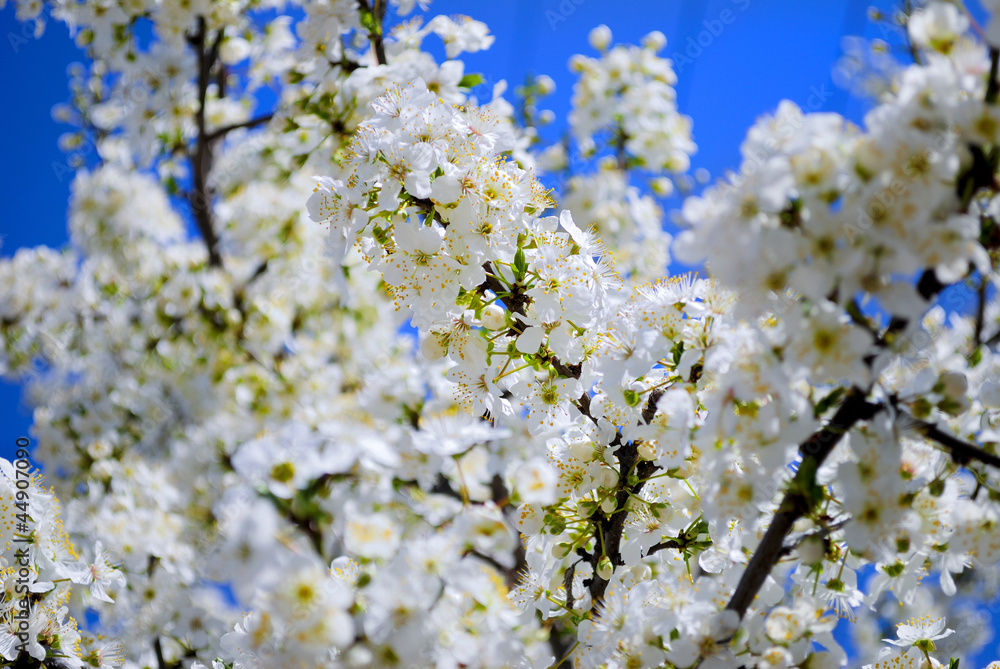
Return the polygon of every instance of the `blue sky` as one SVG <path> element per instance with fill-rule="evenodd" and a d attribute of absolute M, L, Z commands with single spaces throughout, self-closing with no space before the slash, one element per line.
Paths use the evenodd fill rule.
<path fill-rule="evenodd" d="M 558 87 L 545 106 L 556 112 L 557 122 L 543 133 L 553 141 L 564 131 L 573 81 L 566 64 L 573 53 L 594 54 L 586 41 L 589 30 L 602 22 L 611 28 L 616 43 L 637 42 L 652 29 L 662 31 L 669 41 L 663 55 L 676 58 L 678 107 L 694 119 L 694 136 L 699 148 L 691 167 L 707 169 L 713 178 L 739 165 L 739 145 L 749 127 L 759 115 L 773 111 L 781 99 L 790 99 L 809 111 L 837 112 L 859 123 L 867 106 L 833 84 L 832 67 L 842 53 L 841 40 L 844 35 L 884 36 L 866 19 L 869 5 L 890 9 L 895 5 L 885 0 L 634 0 L 627 2 L 604 0 L 503 0 L 499 2 L 435 0 L 431 8 L 438 13 L 470 15 L 487 23 L 497 40 L 489 51 L 466 56 L 467 72 L 482 72 L 489 83 L 505 78 L 513 89 L 530 73 L 551 75 Z M 0 105 L 0 121 L 6 130 L 0 137 L 0 151 L 8 158 L 0 163 L 3 188 L 0 256 L 9 256 L 22 246 L 62 246 L 67 240 L 65 217 L 72 175 L 55 142 L 68 129 L 51 119 L 51 106 L 68 98 L 66 65 L 84 59 L 61 24 L 51 23 L 39 40 L 15 20 L 12 7 L 0 11 L 0 90 L 7 91 L 5 104 Z M 0 418 L 5 428 L 0 436 L 0 455 L 12 456 L 16 436 L 27 434 L 31 416 L 21 403 L 18 387 L 0 383 Z"/>
<path fill-rule="evenodd" d="M 679 109 L 694 119 L 694 134 L 698 147 L 692 166 L 705 168 L 715 177 L 738 164 L 738 146 L 755 117 L 773 110 L 786 97 L 813 111 L 834 111 L 859 121 L 865 106 L 832 84 L 831 69 L 841 52 L 841 35 L 880 33 L 865 19 L 869 0 L 821 0 L 806 2 L 767 0 L 634 0 L 626 3 L 607 0 L 509 0 L 502 2 L 471 2 L 467 0 L 436 0 L 431 8 L 442 14 L 465 13 L 488 24 L 497 40 L 489 51 L 466 56 L 467 72 L 482 72 L 490 83 L 505 78 L 513 89 L 530 73 L 550 75 L 558 86 L 555 94 L 546 100 L 558 120 L 543 133 L 554 141 L 565 128 L 573 80 L 566 66 L 572 53 L 594 54 L 586 41 L 589 30 L 602 22 L 611 28 L 616 42 L 637 42 L 651 30 L 661 30 L 669 40 L 664 55 L 677 57 Z M 67 240 L 65 217 L 72 174 L 57 144 L 58 136 L 69 129 L 50 118 L 52 106 L 68 98 L 66 67 L 84 57 L 62 24 L 50 22 L 41 38 L 35 39 L 30 26 L 17 23 L 12 6 L 0 11 L 0 90 L 8 91 L 6 104 L 0 106 L 0 120 L 3 128 L 0 150 L 8 159 L 0 163 L 3 191 L 0 255 L 9 256 L 22 246 L 62 246 Z M 0 442 L 0 455 L 13 450 L 13 436 L 26 433 L 31 422 L 17 388 L 0 382 L 0 416 L 12 443 Z"/>

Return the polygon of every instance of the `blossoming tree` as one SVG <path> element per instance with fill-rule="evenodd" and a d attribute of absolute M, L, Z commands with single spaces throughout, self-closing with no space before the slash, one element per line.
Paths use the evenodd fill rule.
<path fill-rule="evenodd" d="M 832 631 L 840 618 L 856 622 L 855 648 L 875 667 L 940 666 L 970 650 L 950 645 L 962 595 L 987 593 L 1000 561 L 1000 277 L 1000 73 L 1000 18 L 980 27 L 957 3 L 926 2 L 904 15 L 912 58 L 867 79 L 879 94 L 862 127 L 785 102 L 748 131 L 740 169 L 682 203 L 682 232 L 672 241 L 657 200 L 689 166 L 692 121 L 678 112 L 663 34 L 651 32 L 639 46 L 615 46 L 607 27 L 591 32 L 592 56 L 578 56 L 568 141 L 585 160 L 569 160 L 565 144 L 546 146 L 535 129 L 552 80 L 542 76 L 521 88 L 519 110 L 495 86 L 488 104 L 471 97 L 481 80 L 456 58 L 491 46 L 487 26 L 467 17 L 426 16 L 427 0 L 299 0 L 281 4 L 248 0 L 17 2 L 20 20 L 67 22 L 92 61 L 72 73 L 72 98 L 56 115 L 75 126 L 64 148 L 96 147 L 97 160 L 82 161 L 72 188 L 69 249 L 22 249 L 0 264 L 0 372 L 27 385 L 39 458 L 63 506 L 68 536 L 89 551 L 81 561 L 45 550 L 35 557 L 31 621 L 23 650 L 0 631 L 0 655 L 16 667 L 30 661 L 73 666 L 184 667 L 837 667 L 848 662 Z M 70 610 L 122 644 L 72 650 L 72 631 L 51 627 Z M 964 290 L 971 309 L 947 312 L 936 302 L 944 291 Z M 669 276 L 669 252 L 706 273 Z M 90 586 L 69 601 L 50 579 Z M 16 599 L 7 587 L 0 624 L 12 624 Z M 448 60 L 438 64 L 423 44 L 441 39 Z M 275 92 L 275 109 L 258 109 L 265 88 Z M 44 502 L 31 507 L 33 523 L 49 518 Z"/>

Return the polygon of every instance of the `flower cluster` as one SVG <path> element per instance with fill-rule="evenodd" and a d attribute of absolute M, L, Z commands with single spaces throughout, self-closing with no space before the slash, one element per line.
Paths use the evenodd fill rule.
<path fill-rule="evenodd" d="M 640 191 L 628 182 L 627 173 L 608 164 L 594 174 L 573 176 L 568 180 L 562 199 L 563 206 L 571 212 L 580 228 L 591 231 L 602 240 L 618 271 L 626 278 L 637 284 L 646 283 L 660 278 L 669 262 L 669 248 L 672 238 L 663 228 L 663 211 L 653 197 Z"/>
<path fill-rule="evenodd" d="M 671 251 L 685 262 L 705 262 L 710 276 L 663 276 L 670 243 L 658 202 L 635 183 L 651 176 L 654 195 L 665 195 L 693 152 L 689 120 L 676 110 L 673 72 L 655 31 L 639 47 L 613 46 L 607 27 L 590 34 L 600 58 L 573 58 L 579 76 L 569 123 L 584 158 L 536 149 L 535 98 L 553 89 L 543 76 L 527 87 L 520 128 L 499 84 L 485 106 L 469 95 L 479 82 L 456 57 L 491 46 L 486 25 L 464 17 L 413 17 L 389 27 L 386 2 L 303 0 L 286 16 L 253 2 L 95 2 L 57 3 L 50 17 L 73 24 L 93 63 L 72 73 L 73 101 L 58 114 L 79 127 L 63 146 L 86 162 L 80 143 L 94 141 L 98 158 L 77 173 L 69 215 L 70 250 L 21 249 L 0 268 L 0 372 L 28 385 L 38 451 L 66 508 L 67 533 L 94 549 L 84 562 L 72 556 L 52 498 L 32 481 L 31 658 L 40 662 L 77 641 L 69 612 L 121 634 L 123 646 L 87 641 L 67 662 L 134 667 L 533 667 L 571 661 L 577 667 L 834 667 L 848 662 L 832 633 L 839 619 L 856 621 L 855 647 L 878 666 L 930 666 L 984 643 L 966 635 L 961 596 L 986 588 L 998 572 L 1000 373 L 998 89 L 988 54 L 957 5 L 929 1 L 913 12 L 908 30 L 918 62 L 898 66 L 861 130 L 834 114 L 805 114 L 788 102 L 749 130 L 740 171 L 683 204 L 684 231 Z M 595 154 L 597 165 L 567 177 L 559 194 L 540 185 L 540 169 L 572 167 Z M 264 85 L 281 88 L 274 111 L 253 109 Z M 447 61 L 439 64 L 423 47 L 432 35 L 442 40 Z M 11 656 L 9 586 L 0 655 Z M 912 615 L 883 650 L 881 629 Z M 36 2 L 15 3 L 25 21 L 37 16 Z M 430 3 L 398 0 L 396 17 Z M 149 20 L 153 38 L 137 39 L 136 25 Z M 70 582 L 91 594 L 69 599 Z"/>
<path fill-rule="evenodd" d="M 578 74 L 569 123 L 579 154 L 599 157 L 597 172 L 572 176 L 563 184 L 561 204 L 572 213 L 579 226 L 600 236 L 619 273 L 632 285 L 654 282 L 665 274 L 672 237 L 663 230 L 663 213 L 655 199 L 632 184 L 634 171 L 653 177 L 650 184 L 656 196 L 670 195 L 674 185 L 664 173 L 684 173 L 696 148 L 691 138 L 691 120 L 677 112 L 674 87 L 676 80 L 670 61 L 656 54 L 665 46 L 665 38 L 658 31 L 645 36 L 642 48 L 619 45 L 609 49 L 611 35 L 606 26 L 600 26 L 591 31 L 590 44 L 602 53 L 600 59 L 574 56 L 569 67 Z M 540 163 L 552 163 L 553 153 L 565 153 L 558 144 L 540 154 Z M 578 166 L 564 154 L 561 160 L 567 170 Z"/>
<path fill-rule="evenodd" d="M 108 590 L 115 591 L 126 584 L 122 572 L 109 561 L 109 556 L 98 540 L 93 548 L 91 561 L 79 559 L 63 528 L 59 504 L 50 491 L 42 487 L 40 474 L 32 469 L 25 458 L 15 462 L 0 458 L 0 512 L 4 520 L 0 524 L 0 577 L 4 586 L 0 595 L 0 656 L 7 663 L 28 667 L 31 662 L 53 662 L 71 668 L 121 666 L 124 661 L 122 644 L 80 632 L 66 605 L 73 591 L 72 585 L 89 586 L 88 599 L 113 602 Z"/>
<path fill-rule="evenodd" d="M 691 120 L 677 112 L 675 86 L 677 79 L 669 61 L 656 55 L 667 43 L 662 33 L 654 31 L 644 38 L 641 47 L 620 45 L 609 49 L 612 37 L 606 25 L 593 30 L 590 35 L 590 44 L 601 52 L 601 59 L 577 56 L 571 60 L 570 67 L 580 74 L 573 96 L 573 109 L 569 118 L 570 127 L 584 154 L 596 149 L 595 134 L 610 133 L 611 142 L 625 150 L 620 159 L 632 161 L 635 166 L 652 171 L 686 172 L 690 156 L 696 150 L 690 136 Z"/>

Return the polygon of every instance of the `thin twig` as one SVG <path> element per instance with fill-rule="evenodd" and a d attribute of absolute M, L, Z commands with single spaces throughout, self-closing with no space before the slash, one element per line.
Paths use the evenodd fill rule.
<path fill-rule="evenodd" d="M 811 502 L 804 492 L 815 484 L 814 477 L 818 468 L 847 432 L 858 422 L 869 419 L 882 409 L 884 405 L 868 403 L 865 398 L 865 393 L 853 387 L 829 423 L 800 445 L 802 461 L 765 534 L 749 562 L 726 609 L 733 611 L 742 619 L 760 588 L 781 556 L 785 539 L 796 521 L 811 510 Z"/>
<path fill-rule="evenodd" d="M 987 295 L 988 281 L 987 276 L 982 275 L 977 292 L 978 299 L 975 317 L 974 332 L 972 342 L 972 356 L 977 352 L 982 344 L 983 330 L 985 323 L 985 306 Z"/>
<path fill-rule="evenodd" d="M 673 549 L 679 550 L 683 548 L 682 544 L 675 540 L 673 539 L 667 541 L 658 543 L 651 547 L 646 554 L 646 558 L 662 550 Z"/>
<path fill-rule="evenodd" d="M 153 644 L 158 666 L 159 669 L 168 669 L 162 650 L 162 646 L 159 635 L 155 639 Z"/>
<path fill-rule="evenodd" d="M 949 451 L 953 461 L 960 465 L 965 465 L 972 461 L 978 461 L 1000 469 L 1000 456 L 986 451 L 979 446 L 959 439 L 943 431 L 932 423 L 914 418 L 908 414 L 904 414 L 914 422 L 917 430 L 922 436 L 943 446 Z"/>
<path fill-rule="evenodd" d="M 242 128 L 250 129 L 270 122 L 275 115 L 272 113 L 268 113 L 261 116 L 242 122 L 221 127 L 207 134 L 206 140 L 210 142 L 215 141 L 223 137 L 232 131 Z"/>
<path fill-rule="evenodd" d="M 991 47 L 989 52 L 990 56 L 990 69 L 988 85 L 985 97 L 985 102 L 992 105 L 996 103 L 998 95 L 1000 92 L 1000 81 L 998 81 L 998 69 L 1000 69 L 1000 49 L 995 47 Z"/>
<path fill-rule="evenodd" d="M 827 526 L 815 532 L 807 533 L 803 535 L 791 543 L 785 546 L 781 549 L 779 557 L 784 557 L 791 554 L 794 550 L 806 540 L 813 538 L 825 538 L 846 526 L 850 519 L 846 519 Z"/>

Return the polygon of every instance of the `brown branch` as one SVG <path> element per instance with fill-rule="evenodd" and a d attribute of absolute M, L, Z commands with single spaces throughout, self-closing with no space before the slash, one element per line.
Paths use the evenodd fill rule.
<path fill-rule="evenodd" d="M 386 10 L 386 0 L 373 0 L 373 7 L 369 4 L 368 0 L 358 0 L 358 5 L 363 17 L 366 14 L 372 18 L 367 26 L 369 39 L 379 65 L 383 65 L 387 64 L 383 38 L 383 21 Z M 363 19 L 362 24 L 366 23 Z"/>
<path fill-rule="evenodd" d="M 916 423 L 918 432 L 926 438 L 943 446 L 949 451 L 952 459 L 955 463 L 963 466 L 972 461 L 978 461 L 1000 469 L 1000 456 L 988 452 L 976 445 L 957 438 L 943 431 L 934 424 L 914 418 L 908 414 L 903 414 Z"/>
<path fill-rule="evenodd" d="M 789 555 L 800 545 L 807 539 L 817 538 L 824 539 L 845 526 L 851 519 L 847 519 L 822 528 L 815 532 L 807 533 L 801 536 L 793 542 L 783 547 L 780 552 L 779 558 Z"/>
<path fill-rule="evenodd" d="M 983 343 L 987 348 L 991 348 L 996 344 L 1000 343 L 1000 331 L 999 331 L 993 335 Z"/>
<path fill-rule="evenodd" d="M 812 510 L 816 500 L 810 499 L 806 492 L 815 485 L 815 472 L 842 438 L 856 423 L 869 419 L 884 406 L 868 403 L 865 398 L 865 393 L 853 387 L 828 424 L 800 445 L 801 463 L 789 486 L 769 527 L 749 562 L 726 609 L 736 612 L 741 619 L 769 574 L 781 556 L 785 539 L 796 521 Z"/>
<path fill-rule="evenodd" d="M 502 299 L 504 305 L 508 310 L 521 316 L 526 316 L 526 307 L 529 302 L 528 296 L 520 289 L 524 287 L 517 283 L 511 286 L 510 290 L 495 276 L 496 272 L 491 263 L 487 262 L 482 265 L 487 274 L 483 287 L 487 288 L 497 295 L 506 295 Z"/>
<path fill-rule="evenodd" d="M 588 392 L 584 392 L 581 396 L 575 403 L 575 405 L 580 412 L 592 422 L 596 425 L 600 425 L 597 419 L 593 417 L 590 410 L 591 400 L 590 396 Z"/>
<path fill-rule="evenodd" d="M 274 115 L 272 112 L 243 122 L 227 125 L 207 133 L 206 140 L 212 142 L 222 138 L 230 132 L 242 128 L 250 129 L 265 124 L 271 121 Z"/>
<path fill-rule="evenodd" d="M 623 171 L 628 169 L 628 156 L 626 152 L 626 144 L 628 136 L 623 127 L 619 124 L 615 131 L 615 142 L 614 142 L 616 157 L 616 168 Z"/>
<path fill-rule="evenodd" d="M 629 513 L 626 508 L 629 498 L 639 493 L 644 486 L 645 480 L 658 469 L 654 462 L 646 461 L 639 462 L 638 451 L 639 441 L 632 441 L 619 446 L 616 452 L 619 462 L 619 487 L 616 497 L 616 512 L 609 517 L 598 517 L 595 521 L 595 531 L 603 534 L 605 553 L 615 567 L 624 565 L 620 550 L 624 528 Z M 606 590 L 609 583 L 597 574 L 598 563 L 602 556 L 596 549 L 591 557 L 594 574 L 590 582 L 590 590 L 592 598 L 592 609 L 595 613 L 598 602 Z M 650 393 L 642 415 L 642 421 L 648 424 L 655 416 L 657 404 L 663 392 L 658 390 Z M 627 482 L 634 469 L 637 480 L 632 486 Z M 620 433 L 615 441 L 620 443 Z"/>
<path fill-rule="evenodd" d="M 443 473 L 439 472 L 433 485 L 430 490 L 432 493 L 445 495 L 453 498 L 459 501 L 464 501 L 462 495 L 452 487 L 450 483 Z"/>
<path fill-rule="evenodd" d="M 321 559 L 325 558 L 325 552 L 323 549 L 323 540 L 322 531 L 315 521 L 315 520 L 298 514 L 290 505 L 285 514 L 286 519 L 301 530 L 308 538 L 316 552 Z"/>
<path fill-rule="evenodd" d="M 511 494 L 500 475 L 496 474 L 492 478 L 490 484 L 492 500 L 497 507 L 501 508 L 503 513 L 509 518 L 515 508 L 510 502 Z M 515 587 L 519 574 L 527 571 L 526 553 L 523 543 L 518 539 L 514 553 L 515 565 L 511 568 L 503 571 L 506 577 L 508 587 Z"/>
<path fill-rule="evenodd" d="M 157 636 L 154 641 L 154 649 L 157 661 L 158 669 L 168 669 L 163 653 L 161 641 L 159 636 Z"/>
<path fill-rule="evenodd" d="M 243 287 L 244 289 L 253 283 L 257 279 L 265 273 L 268 267 L 269 259 L 264 259 L 255 269 L 254 271 L 245 283 Z"/>
<path fill-rule="evenodd" d="M 988 87 L 985 96 L 985 102 L 991 105 L 996 103 L 998 95 L 1000 92 L 1000 81 L 998 81 L 998 67 L 1000 67 L 1000 49 L 992 46 L 989 51 L 991 65 L 989 74 Z"/>
<path fill-rule="evenodd" d="M 982 344 L 983 332 L 985 324 L 985 307 L 987 296 L 988 280 L 985 274 L 979 278 L 981 279 L 977 292 L 978 301 L 976 310 L 972 343 L 972 350 L 971 355 L 974 356 Z"/>
<path fill-rule="evenodd" d="M 211 71 L 218 57 L 222 34 L 220 30 L 211 46 L 207 46 L 207 24 L 204 17 L 199 16 L 197 22 L 197 31 L 187 39 L 195 50 L 198 61 L 198 106 L 195 116 L 198 133 L 194 153 L 189 155 L 192 173 L 193 189 L 188 198 L 196 224 L 207 246 L 210 266 L 221 267 L 223 263 L 219 250 L 219 239 L 213 227 L 210 189 L 208 185 L 208 178 L 212 168 L 213 158 L 212 143 L 206 131 L 206 106 L 207 92 L 211 79 Z"/>
<path fill-rule="evenodd" d="M 497 571 L 509 578 L 510 569 L 504 566 L 498 561 L 490 555 L 483 553 L 476 549 L 473 548 L 466 551 L 463 556 L 473 556 L 487 563 Z"/>
<path fill-rule="evenodd" d="M 217 92 L 219 100 L 226 97 L 226 92 L 227 70 L 225 64 L 220 62 L 216 71 L 215 82 L 218 90 Z"/>
<path fill-rule="evenodd" d="M 683 545 L 677 541 L 672 539 L 665 542 L 661 542 L 651 547 L 646 554 L 646 558 L 662 550 L 673 549 L 679 550 L 683 548 Z"/>

